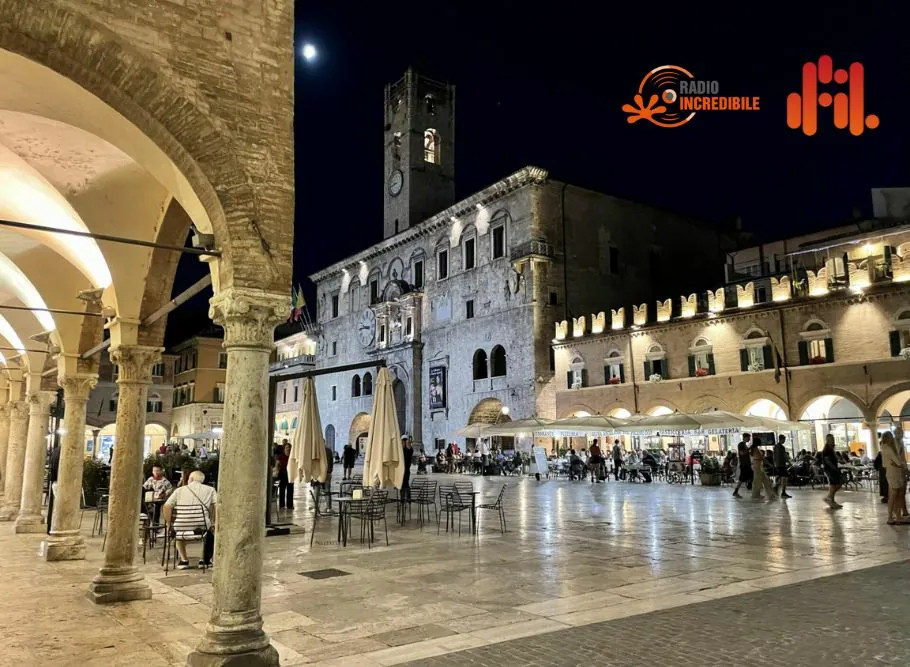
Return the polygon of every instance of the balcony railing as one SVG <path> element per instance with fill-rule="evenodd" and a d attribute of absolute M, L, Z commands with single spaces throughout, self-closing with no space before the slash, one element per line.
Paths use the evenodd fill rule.
<path fill-rule="evenodd" d="M 315 366 L 316 360 L 316 355 L 305 354 L 294 357 L 287 358 L 270 363 L 269 367 L 269 371 L 274 371 L 292 367 L 293 366 Z"/>
<path fill-rule="evenodd" d="M 513 248 L 511 254 L 512 261 L 526 258 L 532 256 L 551 258 L 554 256 L 554 249 L 552 245 L 546 242 L 537 240 L 532 240 L 523 243 Z"/>

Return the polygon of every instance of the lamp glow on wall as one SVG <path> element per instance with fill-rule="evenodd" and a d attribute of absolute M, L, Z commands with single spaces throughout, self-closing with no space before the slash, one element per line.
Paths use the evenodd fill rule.
<path fill-rule="evenodd" d="M 21 354 L 25 354 L 25 349 L 21 340 L 6 318 L 0 315 L 0 335 L 8 341 L 12 347 L 16 349 Z"/>
<path fill-rule="evenodd" d="M 483 235 L 487 233 L 491 217 L 489 210 L 481 204 L 479 202 L 476 206 L 478 211 L 474 223 L 478 233 L 478 235 Z"/>
<path fill-rule="evenodd" d="M 46 309 L 47 305 L 43 300 L 38 291 L 21 270 L 5 255 L 0 252 L 0 287 L 4 287 L 14 294 L 27 308 Z M 45 310 L 36 310 L 32 313 L 45 331 L 56 330 L 56 325 L 50 313 Z"/>

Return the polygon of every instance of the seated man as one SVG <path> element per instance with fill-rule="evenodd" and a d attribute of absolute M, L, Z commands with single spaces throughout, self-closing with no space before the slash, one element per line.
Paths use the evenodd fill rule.
<path fill-rule="evenodd" d="M 642 456 L 641 462 L 643 466 L 641 473 L 643 479 L 646 484 L 652 482 L 652 473 L 656 472 L 658 464 L 652 453 L 648 450 L 644 450 Z"/>
<path fill-rule="evenodd" d="M 144 482 L 143 487 L 144 491 L 152 491 L 152 500 L 157 501 L 162 501 L 166 499 L 173 489 L 171 482 L 163 475 L 163 469 L 156 465 L 152 467 L 152 475 Z M 152 523 L 156 525 L 160 523 L 161 504 L 159 502 L 154 505 L 153 514 L 150 518 Z"/>
<path fill-rule="evenodd" d="M 186 551 L 186 539 L 201 533 L 203 544 L 203 556 L 199 563 L 200 567 L 212 567 L 212 559 L 214 548 L 215 507 L 217 500 L 217 494 L 214 488 L 203 484 L 205 474 L 195 469 L 189 476 L 189 483 L 178 488 L 170 497 L 164 505 L 164 513 L 165 521 L 172 526 L 176 536 L 176 546 L 179 556 L 177 569 L 186 569 L 190 567 Z"/>

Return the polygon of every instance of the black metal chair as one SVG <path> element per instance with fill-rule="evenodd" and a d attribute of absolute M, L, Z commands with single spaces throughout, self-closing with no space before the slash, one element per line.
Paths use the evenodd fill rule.
<path fill-rule="evenodd" d="M 108 511 L 109 500 L 109 496 L 106 489 L 99 489 L 97 495 L 98 499 L 95 506 L 96 512 L 93 523 L 91 536 L 95 536 L 96 533 L 101 536 L 104 532 L 104 518 Z"/>
<path fill-rule="evenodd" d="M 162 555 L 162 565 L 165 569 L 165 574 L 169 571 L 171 551 L 171 545 L 174 545 L 173 555 L 174 569 L 176 569 L 178 553 L 175 544 L 178 539 L 185 542 L 203 542 L 209 529 L 209 523 L 205 509 L 200 503 L 195 505 L 188 505 L 174 506 L 171 521 L 165 533 L 165 543 Z M 206 567 L 203 560 L 202 570 L 205 571 Z"/>
<path fill-rule="evenodd" d="M 501 531 L 504 535 L 506 531 L 506 524 L 503 505 L 504 494 L 508 486 L 505 483 L 501 488 L 495 502 L 478 504 L 476 508 L 478 512 L 478 532 L 479 530 L 479 510 L 490 510 L 498 512 L 501 526 Z"/>
<path fill-rule="evenodd" d="M 466 510 L 470 510 L 471 504 L 463 500 L 457 486 L 452 485 L 444 492 L 440 490 L 441 504 L 440 511 L 446 515 L 446 528 L 448 533 L 450 525 L 454 532 L 454 518 L 456 513 L 458 516 L 459 535 L 461 535 L 461 514 Z M 440 530 L 440 523 L 437 518 L 437 534 Z"/>
<path fill-rule="evenodd" d="M 389 501 L 389 493 L 385 490 L 375 489 L 361 501 L 352 501 L 351 510 L 348 516 L 348 522 L 352 518 L 361 520 L 361 544 L 368 529 L 368 548 L 370 548 L 375 538 L 374 529 L 374 524 L 381 521 L 384 527 L 386 543 L 389 546 L 386 516 L 386 507 Z"/>
<path fill-rule="evenodd" d="M 418 512 L 418 526 L 423 527 L 424 513 L 425 511 L 428 520 L 429 518 L 429 509 L 432 504 L 437 524 L 439 524 L 439 509 L 436 501 L 437 487 L 437 482 L 424 478 L 419 478 L 412 481 L 411 488 L 411 503 L 417 506 Z"/>

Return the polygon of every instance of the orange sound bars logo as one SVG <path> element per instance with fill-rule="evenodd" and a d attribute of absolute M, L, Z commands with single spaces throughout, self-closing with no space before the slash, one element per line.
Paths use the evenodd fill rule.
<path fill-rule="evenodd" d="M 863 64 L 857 62 L 851 63 L 848 69 L 833 70 L 832 57 L 823 54 L 816 63 L 810 62 L 804 64 L 802 70 L 802 93 L 791 93 L 787 98 L 787 125 L 792 129 L 801 129 L 806 136 L 814 136 L 818 129 L 818 107 L 833 107 L 833 123 L 837 129 L 848 129 L 853 136 L 860 136 L 866 128 L 877 129 L 881 120 L 874 114 L 865 115 L 864 87 L 865 81 Z M 831 84 L 832 80 L 837 84 L 848 84 L 847 92 L 838 92 L 833 95 L 828 91 L 819 92 L 819 84 Z"/>
<path fill-rule="evenodd" d="M 665 65 L 653 69 L 645 75 L 633 100 L 634 104 L 624 104 L 621 109 L 628 114 L 627 122 L 631 124 L 644 119 L 658 126 L 668 128 L 681 126 L 692 120 L 698 111 L 759 111 L 760 99 L 756 96 L 721 96 L 719 82 L 715 80 L 699 80 L 685 68 L 673 65 Z"/>

